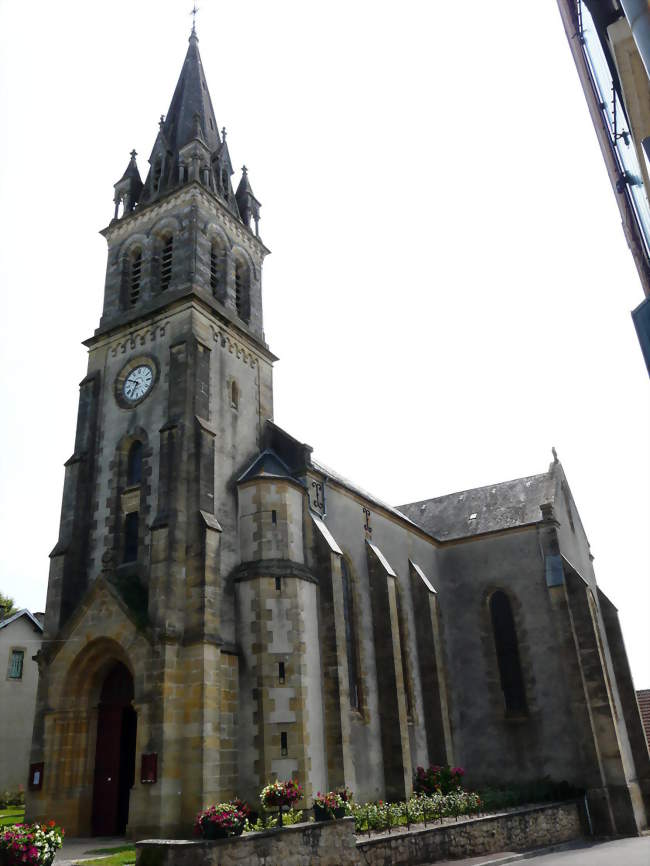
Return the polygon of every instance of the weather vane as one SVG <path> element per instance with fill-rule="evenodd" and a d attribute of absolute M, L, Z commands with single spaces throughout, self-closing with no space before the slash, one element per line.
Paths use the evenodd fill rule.
<path fill-rule="evenodd" d="M 193 8 L 190 14 L 192 15 L 193 21 L 192 28 L 192 32 L 195 32 L 196 14 L 198 13 L 199 9 L 196 5 L 196 3 L 194 3 Z"/>

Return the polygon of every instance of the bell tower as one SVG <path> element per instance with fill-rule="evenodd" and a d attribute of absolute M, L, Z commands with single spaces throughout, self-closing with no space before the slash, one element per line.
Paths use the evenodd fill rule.
<path fill-rule="evenodd" d="M 73 834 L 87 834 L 110 792 L 61 745 L 79 738 L 78 748 L 92 751 L 94 716 L 107 670 L 119 663 L 133 676 L 133 706 L 137 714 L 136 774 L 140 773 L 140 755 L 155 755 L 159 784 L 136 785 L 130 793 L 129 829 L 185 827 L 199 807 L 236 793 L 235 714 L 237 679 L 234 588 L 230 576 L 239 562 L 236 479 L 260 448 L 263 424 L 272 417 L 272 364 L 275 359 L 264 340 L 261 287 L 262 263 L 268 251 L 259 237 L 260 208 L 245 168 L 236 191 L 225 129 L 219 132 L 193 27 L 183 66 L 167 113 L 161 119 L 143 182 L 134 150 L 114 193 L 114 218 L 102 232 L 109 249 L 100 326 L 88 340 L 88 372 L 81 384 L 74 453 L 66 463 L 59 539 L 51 554 L 45 629 L 46 647 L 39 660 L 41 679 L 31 761 L 43 765 L 42 788 L 31 793 L 30 814 L 56 815 Z M 82 684 L 71 674 L 89 665 Z M 115 813 L 126 814 L 124 802 L 116 804 Z"/>

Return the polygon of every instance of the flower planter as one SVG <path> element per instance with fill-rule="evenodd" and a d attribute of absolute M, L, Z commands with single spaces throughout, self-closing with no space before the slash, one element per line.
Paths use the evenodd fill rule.
<path fill-rule="evenodd" d="M 335 816 L 333 811 L 326 808 L 322 807 L 315 803 L 314 802 L 313 809 L 314 813 L 314 817 L 317 822 L 321 822 L 333 820 Z"/>
<path fill-rule="evenodd" d="M 345 817 L 347 811 L 345 806 L 332 809 L 321 806 L 316 803 L 313 804 L 314 817 L 317 822 L 320 822 L 339 819 Z"/>
<path fill-rule="evenodd" d="M 194 826 L 194 833 L 208 840 L 224 839 L 229 837 L 241 835 L 245 826 L 246 816 L 242 810 L 231 803 L 221 803 L 209 807 L 196 815 Z"/>

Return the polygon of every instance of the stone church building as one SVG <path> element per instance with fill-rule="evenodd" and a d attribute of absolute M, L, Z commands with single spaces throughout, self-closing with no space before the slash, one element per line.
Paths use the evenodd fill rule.
<path fill-rule="evenodd" d="M 634 834 L 645 827 L 650 800 L 650 762 L 615 606 L 597 587 L 589 545 L 561 464 L 555 458 L 546 473 L 396 507 L 382 502 L 323 464 L 273 420 L 272 355 L 264 336 L 261 282 L 266 248 L 259 235 L 260 208 L 245 168 L 235 189 L 228 144 L 217 126 L 194 31 L 168 113 L 161 120 L 143 183 L 134 154 L 115 188 L 115 214 L 105 231 L 108 259 L 102 316 L 88 347 L 88 373 L 80 385 L 76 440 L 65 470 L 60 532 L 51 560 L 29 783 L 28 818 L 60 820 L 70 835 L 186 835 L 198 808 L 236 796 L 256 801 L 260 788 L 273 778 L 295 777 L 304 785 L 306 807 L 314 793 L 347 783 L 360 801 L 408 796 L 415 766 L 447 762 L 466 766 L 468 784 L 549 777 L 586 788 L 592 825 L 603 834 Z"/>

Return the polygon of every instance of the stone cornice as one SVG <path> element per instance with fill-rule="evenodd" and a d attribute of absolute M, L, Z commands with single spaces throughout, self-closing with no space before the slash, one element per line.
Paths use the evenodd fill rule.
<path fill-rule="evenodd" d="M 217 302 L 208 303 L 205 298 L 189 288 L 184 290 L 180 296 L 166 299 L 159 309 L 145 311 L 137 320 L 98 329 L 93 336 L 83 341 L 83 345 L 93 349 L 109 346 L 114 355 L 148 345 L 159 337 L 163 337 L 168 326 L 170 317 L 184 311 L 196 310 L 212 319 L 211 324 L 214 340 L 231 351 L 235 351 L 239 358 L 243 353 L 251 357 L 260 357 L 272 363 L 279 359 L 254 337 L 241 330 L 216 306 Z"/>
<path fill-rule="evenodd" d="M 233 570 L 232 575 L 235 582 L 242 582 L 262 577 L 292 577 L 313 583 L 318 583 L 317 577 L 303 564 L 283 559 L 261 559 L 242 563 Z"/>

